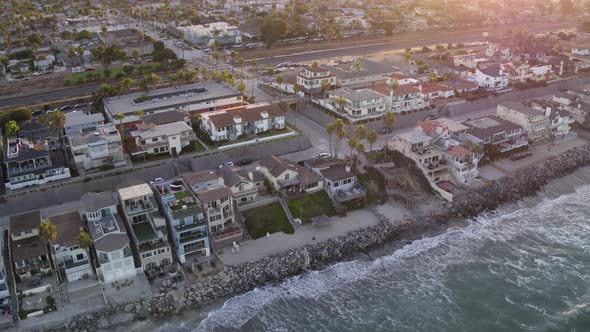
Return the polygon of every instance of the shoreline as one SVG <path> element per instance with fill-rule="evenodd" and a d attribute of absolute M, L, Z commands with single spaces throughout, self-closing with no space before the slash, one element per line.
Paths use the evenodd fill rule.
<path fill-rule="evenodd" d="M 380 220 L 379 224 L 350 232 L 325 241 L 278 253 L 255 262 L 246 263 L 236 266 L 226 266 L 224 270 L 218 274 L 195 282 L 178 291 L 172 291 L 164 295 L 154 295 L 153 299 L 124 304 L 107 305 L 97 312 L 79 315 L 69 322 L 61 324 L 58 329 L 75 331 L 103 329 L 113 329 L 133 321 L 144 321 L 149 318 L 156 322 L 160 318 L 179 314 L 187 309 L 199 310 L 216 307 L 232 297 L 243 294 L 258 287 L 274 284 L 311 270 L 321 270 L 330 264 L 357 259 L 366 254 L 365 259 L 373 259 L 381 255 L 377 252 L 387 244 L 395 245 L 433 234 L 439 234 L 458 223 L 462 218 L 471 217 L 496 208 L 502 204 L 513 203 L 538 193 L 551 181 L 570 174 L 579 169 L 590 166 L 590 145 L 569 150 L 538 165 L 517 172 L 513 175 L 497 180 L 485 187 L 473 191 L 468 195 L 460 197 L 452 203 L 444 204 L 439 211 L 431 211 L 423 221 L 408 218 L 395 222 L 374 211 Z"/>

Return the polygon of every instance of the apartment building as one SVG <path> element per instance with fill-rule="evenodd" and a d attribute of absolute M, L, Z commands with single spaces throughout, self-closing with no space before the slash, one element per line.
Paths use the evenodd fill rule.
<path fill-rule="evenodd" d="M 497 106 L 497 116 L 520 126 L 526 131 L 528 140 L 534 142 L 538 142 L 546 139 L 550 136 L 549 123 L 545 113 L 531 108 L 520 103 L 508 102 L 506 103 L 502 103 Z"/>
<path fill-rule="evenodd" d="M 330 86 L 332 87 L 336 86 L 336 78 L 329 70 L 324 68 L 320 66 L 311 66 L 305 68 L 297 74 L 297 83 L 301 86 L 303 91 L 307 93 L 315 93 L 321 91 L 322 82 L 326 80 L 330 82 Z"/>
<path fill-rule="evenodd" d="M 232 242 L 242 240 L 243 231 L 237 222 L 234 207 L 234 199 L 232 190 L 226 185 L 223 177 L 212 171 L 208 170 L 198 172 L 190 173 L 183 176 L 184 181 L 192 190 L 201 204 L 209 227 L 209 233 L 213 241 L 213 247 L 218 248 L 232 244 Z"/>
<path fill-rule="evenodd" d="M 129 229 L 131 230 L 131 239 L 135 250 L 138 252 L 143 271 L 149 273 L 172 263 L 172 255 L 171 248 L 168 242 L 168 235 L 165 218 L 160 216 L 154 193 L 149 185 L 145 183 L 119 189 L 117 192 L 119 201 Z"/>
<path fill-rule="evenodd" d="M 482 146 L 485 150 L 489 150 L 488 145 L 495 145 L 494 149 L 499 153 L 504 153 L 527 146 L 528 142 L 526 138 L 526 132 L 522 127 L 514 123 L 505 120 L 496 116 L 487 116 L 468 120 L 462 123 L 468 128 L 463 141 L 469 141 L 474 144 Z"/>
<path fill-rule="evenodd" d="M 395 73 L 390 63 L 382 62 L 377 62 L 362 58 L 363 59 L 337 60 L 330 63 L 321 65 L 324 68 L 330 71 L 336 78 L 336 86 L 339 87 L 360 88 L 367 87 L 378 84 L 384 84 L 386 80 L 386 75 Z"/>
<path fill-rule="evenodd" d="M 562 108 L 567 111 L 572 118 L 579 124 L 586 128 L 590 128 L 590 99 L 582 94 L 580 95 L 584 97 L 579 97 L 578 94 L 572 93 L 570 90 L 566 93 L 556 93 L 551 100 L 561 105 L 561 109 Z"/>
<path fill-rule="evenodd" d="M 176 28 L 179 30 L 183 31 L 185 40 L 193 44 L 211 46 L 215 41 L 219 45 L 225 45 L 238 44 L 242 43 L 242 34 L 238 27 L 231 25 L 226 22 L 214 22 L 209 24 L 199 25 L 193 25 Z"/>
<path fill-rule="evenodd" d="M 445 151 L 447 160 L 451 173 L 459 183 L 468 183 L 476 179 L 479 174 L 478 164 L 479 160 L 478 155 L 472 151 L 460 145 L 452 145 Z"/>
<path fill-rule="evenodd" d="M 114 125 L 110 124 L 105 125 L 100 125 L 93 130 L 89 131 L 75 132 L 70 134 L 69 139 L 70 147 L 76 166 L 79 170 L 87 170 L 107 165 L 111 165 L 117 167 L 127 165 L 120 134 Z"/>
<path fill-rule="evenodd" d="M 182 179 L 175 179 L 171 180 L 158 182 L 152 185 L 162 211 L 166 217 L 171 237 L 176 254 L 181 264 L 190 261 L 197 261 L 205 257 L 210 256 L 210 250 L 208 226 L 204 211 L 201 204 L 192 193 Z"/>
<path fill-rule="evenodd" d="M 93 240 L 94 263 L 99 279 L 103 283 L 109 283 L 119 280 L 134 277 L 136 274 L 141 272 L 141 268 L 137 269 L 135 263 L 132 252 L 132 248 L 130 240 L 122 219 L 118 213 L 117 208 L 117 202 L 111 190 L 103 192 L 89 192 L 83 195 L 80 200 L 80 214 L 86 223 L 89 233 Z"/>
<path fill-rule="evenodd" d="M 385 105 L 386 112 L 391 111 L 397 113 L 418 110 L 428 106 L 428 102 L 424 100 L 418 87 L 410 85 L 401 85 L 394 89 L 385 84 L 381 84 L 369 87 L 380 94 L 385 96 Z"/>
<path fill-rule="evenodd" d="M 386 110 L 385 96 L 373 90 L 367 88 L 355 90 L 348 88 L 340 88 L 329 92 L 329 94 L 326 106 L 331 110 L 348 119 L 353 122 L 368 119 L 381 117 Z"/>
<path fill-rule="evenodd" d="M 267 105 L 251 105 L 253 106 L 232 110 L 220 111 L 202 115 L 201 127 L 210 137 L 212 141 L 234 140 L 244 136 L 251 136 L 273 130 L 280 130 L 286 127 L 285 117 L 287 113 L 277 104 L 271 104 Z"/>
<path fill-rule="evenodd" d="M 79 213 L 75 211 L 48 218 L 56 228 L 56 239 L 51 243 L 52 253 L 54 260 L 60 272 L 58 276 L 61 280 L 70 282 L 87 278 L 94 275 L 87 250 L 80 247 L 79 237 L 80 233 L 84 230 L 81 218 Z"/>
<path fill-rule="evenodd" d="M 136 130 L 131 131 L 129 134 L 133 140 L 132 144 L 127 145 L 132 156 L 152 155 L 163 154 L 167 153 L 173 156 L 179 155 L 185 147 L 189 146 L 196 141 L 196 136 L 191 127 L 182 121 L 162 125 L 146 124 L 140 124 L 136 125 Z"/>
<path fill-rule="evenodd" d="M 136 113 L 137 110 L 142 110 L 145 116 L 173 110 L 182 110 L 192 115 L 237 107 L 242 106 L 242 96 L 239 91 L 223 83 L 216 81 L 207 81 L 175 87 L 171 87 L 151 90 L 148 92 L 138 92 L 120 96 L 105 98 L 103 102 L 106 115 L 109 121 L 118 125 L 121 123 L 127 128 L 133 127 L 133 124 L 141 122 L 140 118 Z M 124 117 L 122 121 L 116 120 L 114 116 L 121 113 Z"/>
<path fill-rule="evenodd" d="M 8 138 L 4 151 L 4 171 L 5 187 L 12 190 L 41 184 L 62 179 L 70 178 L 70 171 L 66 164 L 62 151 L 50 151 L 48 144 L 34 144 L 23 138 Z"/>

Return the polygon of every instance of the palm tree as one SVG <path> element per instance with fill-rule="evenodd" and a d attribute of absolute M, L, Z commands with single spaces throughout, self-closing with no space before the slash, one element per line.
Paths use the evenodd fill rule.
<path fill-rule="evenodd" d="M 343 96 L 339 96 L 336 100 L 336 102 L 339 107 L 339 109 L 340 113 L 344 113 L 344 107 L 346 104 L 346 100 Z"/>
<path fill-rule="evenodd" d="M 342 119 L 338 119 L 335 121 L 335 125 L 336 129 L 335 128 L 336 139 L 335 154 L 334 158 L 337 159 L 342 139 L 344 138 L 346 134 L 345 125 Z"/>
<path fill-rule="evenodd" d="M 237 89 L 243 96 L 246 86 L 244 82 L 240 82 L 237 86 Z"/>
<path fill-rule="evenodd" d="M 282 89 L 282 85 L 284 82 L 284 78 L 280 75 L 278 76 L 277 76 L 276 80 L 279 85 L 279 88 Z"/>
<path fill-rule="evenodd" d="M 93 243 L 93 239 L 92 238 L 87 232 L 83 231 L 82 230 L 79 234 L 78 238 L 80 246 L 82 249 L 87 250 L 91 247 Z"/>
<path fill-rule="evenodd" d="M 358 142 L 356 146 L 357 155 L 355 159 L 355 173 L 359 174 L 358 173 L 358 160 L 360 155 L 365 152 L 365 147 L 363 143 L 362 142 Z"/>
<path fill-rule="evenodd" d="M 357 146 L 359 142 L 358 141 L 356 137 L 351 137 L 348 141 L 348 145 L 351 151 L 351 157 L 353 158 L 355 157 L 355 153 L 354 153 Z"/>
<path fill-rule="evenodd" d="M 395 79 L 393 79 L 390 84 L 391 89 L 395 89 L 394 90 L 398 88 L 399 86 L 399 84 L 397 80 Z"/>
<path fill-rule="evenodd" d="M 358 125 L 357 125 L 355 129 L 355 137 L 360 141 L 366 138 L 367 134 L 367 130 L 365 126 L 362 124 Z"/>
<path fill-rule="evenodd" d="M 119 95 L 123 95 L 129 92 L 130 88 L 135 82 L 134 80 L 128 77 L 126 77 L 121 80 L 119 84 Z"/>
<path fill-rule="evenodd" d="M 68 53 L 67 55 L 70 62 L 70 64 L 73 68 L 74 65 L 73 60 L 74 59 L 76 55 L 76 51 L 72 48 L 70 48 L 68 49 Z"/>
<path fill-rule="evenodd" d="M 329 141 L 329 152 L 332 156 L 333 155 L 332 146 L 332 136 L 335 132 L 336 128 L 335 122 L 334 122 L 327 124 L 325 127 L 325 129 L 328 135 Z"/>
<path fill-rule="evenodd" d="M 353 70 L 356 72 L 358 72 L 362 70 L 363 66 L 360 60 L 361 59 L 356 59 L 353 64 Z"/>
<path fill-rule="evenodd" d="M 134 115 L 138 117 L 140 120 L 141 118 L 141 117 L 145 115 L 144 111 L 140 109 L 137 109 L 134 113 Z"/>
<path fill-rule="evenodd" d="M 256 84 L 258 84 L 258 67 L 256 59 L 253 59 L 251 63 L 254 68 L 256 80 Z M 253 93 L 254 85 L 253 83 L 251 88 L 252 90 L 251 92 L 253 98 Z"/>
<path fill-rule="evenodd" d="M 44 242 L 51 242 L 55 240 L 57 235 L 57 231 L 56 226 L 52 224 L 50 220 L 47 220 L 40 223 L 38 228 L 39 234 L 39 238 Z"/>
<path fill-rule="evenodd" d="M 384 126 L 390 130 L 392 129 L 397 119 L 396 113 L 390 111 L 386 113 L 383 118 L 383 122 Z"/>
<path fill-rule="evenodd" d="M 124 130 L 123 121 L 125 118 L 125 114 L 121 113 L 119 113 L 114 115 L 115 120 L 119 121 L 119 124 L 121 132 L 121 136 L 123 144 L 124 145 L 125 145 Z"/>
<path fill-rule="evenodd" d="M 372 130 L 367 133 L 367 137 L 366 138 L 369 144 L 369 151 L 372 151 L 372 146 L 376 143 L 378 139 L 378 135 L 376 131 Z"/>
<path fill-rule="evenodd" d="M 77 49 L 77 53 L 80 60 L 80 62 L 83 67 L 84 64 L 84 57 L 83 59 L 84 53 L 84 48 L 81 46 L 80 45 Z"/>
<path fill-rule="evenodd" d="M 214 61 L 214 66 L 216 72 L 217 70 L 218 61 L 221 59 L 221 54 L 218 52 L 214 52 L 212 56 L 212 57 Z"/>
<path fill-rule="evenodd" d="M 324 93 L 324 104 L 327 97 L 327 92 L 331 89 L 332 85 L 329 79 L 322 79 L 320 88 L 323 93 Z"/>
<path fill-rule="evenodd" d="M 238 62 L 240 66 L 240 74 L 243 81 L 244 78 L 244 64 L 245 62 L 243 58 L 241 56 L 238 60 Z"/>

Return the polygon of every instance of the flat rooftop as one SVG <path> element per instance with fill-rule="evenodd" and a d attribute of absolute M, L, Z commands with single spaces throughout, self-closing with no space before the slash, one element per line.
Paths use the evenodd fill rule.
<path fill-rule="evenodd" d="M 105 108 L 113 115 L 118 114 L 133 114 L 137 109 L 141 109 L 146 113 L 157 111 L 184 107 L 188 104 L 192 104 L 232 97 L 242 96 L 239 91 L 224 84 L 216 81 L 208 81 L 206 82 L 197 83 L 175 87 L 171 87 L 153 90 L 148 92 L 138 92 L 120 96 L 105 98 L 104 101 Z"/>

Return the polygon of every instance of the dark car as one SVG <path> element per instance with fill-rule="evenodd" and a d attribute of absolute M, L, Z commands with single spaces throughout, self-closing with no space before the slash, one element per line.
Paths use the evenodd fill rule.
<path fill-rule="evenodd" d="M 243 166 L 248 165 L 252 163 L 252 159 L 248 158 L 245 158 L 241 160 L 236 163 L 237 166 Z"/>
<path fill-rule="evenodd" d="M 383 128 L 379 131 L 379 134 L 388 134 L 392 132 L 393 131 L 392 128 L 385 127 Z"/>

